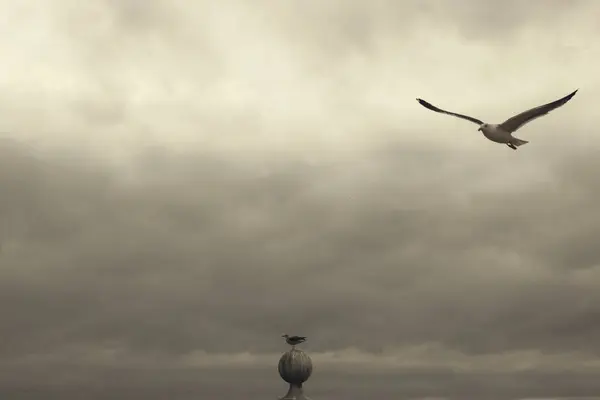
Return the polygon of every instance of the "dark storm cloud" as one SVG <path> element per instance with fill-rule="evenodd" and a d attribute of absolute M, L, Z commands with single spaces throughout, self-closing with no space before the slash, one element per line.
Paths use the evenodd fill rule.
<path fill-rule="evenodd" d="M 183 354 L 200 349 L 210 352 L 273 351 L 279 348 L 278 333 L 300 331 L 310 336 L 313 352 L 354 347 L 370 351 L 435 341 L 468 354 L 524 350 L 597 352 L 598 306 L 597 262 L 591 238 L 586 246 L 574 225 L 586 222 L 591 235 L 598 230 L 596 204 L 590 200 L 600 184 L 593 179 L 595 159 L 591 156 L 569 162 L 569 173 L 557 174 L 556 180 L 516 193 L 470 196 L 468 204 L 447 199 L 421 207 L 404 203 L 402 193 L 411 188 L 411 177 L 365 179 L 367 167 L 318 167 L 292 161 L 256 165 L 235 163 L 215 155 L 175 156 L 166 151 L 140 157 L 137 181 L 128 183 L 114 174 L 79 160 L 52 158 L 18 146 L 3 146 L 1 183 L 8 195 L 3 197 L 1 214 L 8 224 L 3 233 L 2 273 L 5 343 L 4 356 L 16 357 L 73 344 L 118 344 L 136 352 Z M 405 169 L 402 153 L 395 160 L 373 154 L 370 163 L 377 171 Z M 394 202 L 381 199 L 389 193 L 397 193 Z M 447 188 L 460 176 L 448 175 Z"/>
<path fill-rule="evenodd" d="M 169 398 L 186 400 L 200 397 L 210 399 L 243 397 L 255 400 L 283 396 L 288 388 L 273 369 L 221 369 L 205 370 L 173 369 L 163 370 L 151 368 L 139 370 L 116 367 L 106 368 L 94 368 L 68 367 L 62 369 L 60 380 L 49 380 L 48 372 L 40 369 L 34 371 L 13 369 L 12 380 L 7 380 L 4 372 L 0 381 L 9 381 L 0 387 L 0 393 L 14 400 L 79 398 L 83 396 L 90 399 L 120 399 L 143 398 L 151 400 Z M 312 376 L 305 386 L 306 394 L 313 398 L 340 400 L 345 399 L 356 400 L 371 396 L 409 400 L 431 400 L 476 398 L 486 400 L 597 400 L 598 396 L 593 396 L 600 388 L 596 375 L 567 373 L 553 374 L 523 373 L 519 374 L 477 374 L 476 378 L 455 373 L 442 371 L 425 373 L 399 370 L 394 373 L 373 374 L 367 373 L 342 373 L 319 369 L 320 373 Z M 13 373 L 15 371 L 41 377 L 34 386 Z M 69 382 L 68 386 L 56 382 Z"/>

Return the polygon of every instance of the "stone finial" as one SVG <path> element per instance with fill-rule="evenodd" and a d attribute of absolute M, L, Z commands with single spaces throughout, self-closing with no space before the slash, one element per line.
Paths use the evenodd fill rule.
<path fill-rule="evenodd" d="M 303 351 L 295 348 L 283 354 L 279 361 L 278 368 L 279 373 L 282 379 L 290 384 L 289 392 L 282 398 L 279 400 L 309 400 L 303 393 L 303 383 L 308 380 L 311 375 L 313 368 L 311 358 Z"/>

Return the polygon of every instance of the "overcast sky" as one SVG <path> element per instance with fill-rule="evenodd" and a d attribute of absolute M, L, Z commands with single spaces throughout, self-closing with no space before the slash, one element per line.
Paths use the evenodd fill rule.
<path fill-rule="evenodd" d="M 316 368 L 305 389 L 310 397 L 323 400 L 378 398 L 413 399 L 477 398 L 486 399 L 581 398 L 600 394 L 600 131 L 596 128 L 600 93 L 600 3 L 595 0 L 452 0 L 237 0 L 99 0 L 1 1 L 0 17 L 0 397 L 10 399 L 215 399 L 222 398 L 275 399 L 287 390 L 275 371 L 279 356 L 286 348 L 281 333 L 309 336 L 304 346 Z M 484 139 L 473 123 L 426 111 L 416 98 L 496 124 L 521 111 L 560 98 L 579 87 L 570 103 L 520 130 L 516 136 L 531 142 L 516 151 Z"/>

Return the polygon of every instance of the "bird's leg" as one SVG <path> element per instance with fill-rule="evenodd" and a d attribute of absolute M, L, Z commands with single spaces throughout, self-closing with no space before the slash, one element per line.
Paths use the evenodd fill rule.
<path fill-rule="evenodd" d="M 507 146 L 513 149 L 513 150 L 517 150 L 517 147 L 511 143 L 507 143 Z"/>

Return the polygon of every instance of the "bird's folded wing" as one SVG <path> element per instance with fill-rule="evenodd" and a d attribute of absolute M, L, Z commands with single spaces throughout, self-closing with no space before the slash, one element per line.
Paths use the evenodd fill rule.
<path fill-rule="evenodd" d="M 578 90 L 575 91 L 564 97 L 555 101 L 528 110 L 510 118 L 498 126 L 503 130 L 509 133 L 513 132 L 520 128 L 524 125 L 534 120 L 563 105 L 571 99 L 576 94 Z"/>
<path fill-rule="evenodd" d="M 472 117 L 460 114 L 447 111 L 434 106 L 426 101 L 419 98 L 417 98 L 417 101 L 423 106 L 428 109 L 432 111 L 449 115 L 453 116 L 470 121 L 479 125 L 481 125 L 484 123 L 482 121 Z"/>

